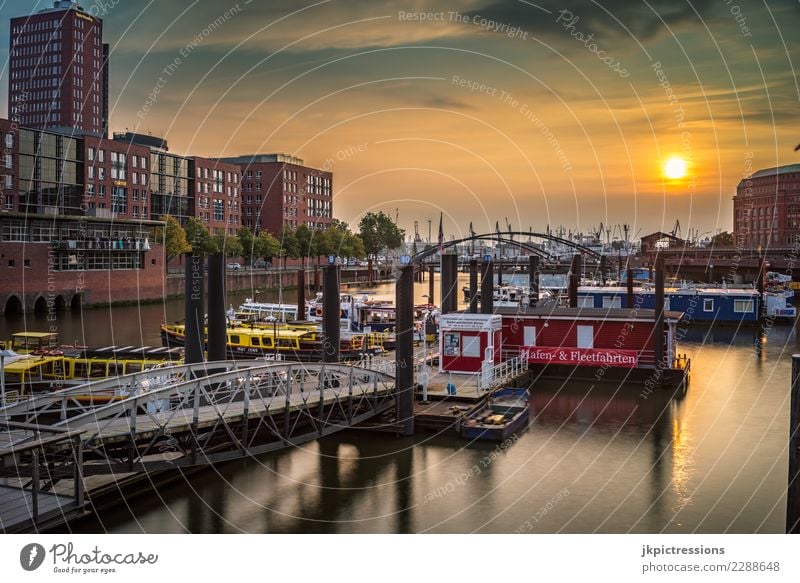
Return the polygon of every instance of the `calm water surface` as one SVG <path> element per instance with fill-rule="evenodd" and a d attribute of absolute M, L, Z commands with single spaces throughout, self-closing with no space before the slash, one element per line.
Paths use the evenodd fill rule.
<path fill-rule="evenodd" d="M 728 328 L 692 330 L 680 345 L 691 357 L 693 374 L 688 394 L 678 401 L 661 392 L 644 399 L 639 388 L 558 386 L 535 386 L 530 428 L 506 448 L 447 436 L 425 435 L 407 439 L 357 432 L 341 433 L 295 449 L 219 466 L 178 480 L 72 528 L 84 532 L 242 532 L 265 533 L 314 532 L 652 532 L 784 532 L 790 355 L 798 350 L 797 336 L 791 327 L 772 327 L 761 350 L 755 347 L 753 331 Z M 158 323 L 182 318 L 181 300 L 160 304 L 84 311 L 83 318 L 68 314 L 58 317 L 57 326 L 62 338 L 92 344 L 158 344 Z M 46 318 L 0 320 L 2 336 L 21 329 L 47 330 Z M 424 283 L 416 289 L 419 302 L 428 289 Z M 392 289 L 385 285 L 376 291 L 391 296 Z M 237 304 L 242 294 L 229 298 Z"/>

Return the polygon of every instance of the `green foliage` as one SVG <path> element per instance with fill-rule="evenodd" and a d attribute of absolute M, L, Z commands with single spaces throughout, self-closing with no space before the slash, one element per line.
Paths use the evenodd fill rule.
<path fill-rule="evenodd" d="M 305 224 L 300 224 L 294 232 L 294 236 L 296 243 L 297 255 L 305 261 L 306 257 L 312 256 L 313 246 L 314 232 L 308 228 Z"/>
<path fill-rule="evenodd" d="M 396 249 L 402 245 L 405 231 L 399 228 L 389 216 L 381 211 L 377 213 L 367 212 L 362 218 L 359 224 L 359 230 L 365 253 L 372 256 L 376 256 L 383 248 L 392 249 Z"/>
<path fill-rule="evenodd" d="M 281 251 L 281 242 L 268 231 L 262 230 L 256 238 L 256 244 L 258 251 L 257 257 L 267 257 L 271 258 L 280 255 Z"/>
<path fill-rule="evenodd" d="M 734 247 L 735 242 L 733 233 L 724 231 L 712 237 L 711 242 L 715 247 Z"/>
<path fill-rule="evenodd" d="M 258 239 L 254 236 L 252 232 L 248 227 L 243 226 L 236 230 L 236 237 L 241 248 L 241 254 L 247 266 L 251 266 L 253 258 L 260 256 L 260 243 L 257 243 Z"/>
<path fill-rule="evenodd" d="M 243 254 L 243 248 L 238 238 L 233 236 L 229 236 L 224 230 L 218 230 L 213 238 L 217 253 L 221 253 L 226 257 L 241 257 Z"/>
<path fill-rule="evenodd" d="M 166 215 L 160 218 L 166 223 L 164 228 L 158 228 L 156 235 L 156 240 L 164 245 L 167 259 L 170 260 L 178 255 L 191 251 L 191 247 L 187 239 L 186 233 L 176 218 L 170 215 Z"/>
<path fill-rule="evenodd" d="M 199 254 L 209 254 L 218 252 L 217 243 L 203 223 L 199 219 L 192 217 L 187 220 L 186 235 L 187 239 L 191 248 L 192 253 Z"/>

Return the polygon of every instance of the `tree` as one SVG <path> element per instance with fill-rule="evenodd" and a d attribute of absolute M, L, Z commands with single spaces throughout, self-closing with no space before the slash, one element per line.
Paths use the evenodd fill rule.
<path fill-rule="evenodd" d="M 219 252 L 216 242 L 206 227 L 199 219 L 192 217 L 187 220 L 186 235 L 187 239 L 191 248 L 192 253 L 199 254 L 210 254 Z"/>
<path fill-rule="evenodd" d="M 236 237 L 241 248 L 241 254 L 247 266 L 252 266 L 253 258 L 260 256 L 260 250 L 261 244 L 259 239 L 253 235 L 252 231 L 248 227 L 242 226 L 237 229 Z"/>
<path fill-rule="evenodd" d="M 165 228 L 159 228 L 156 234 L 156 241 L 162 241 L 165 248 L 165 251 L 168 261 L 181 254 L 191 251 L 191 247 L 187 239 L 186 233 L 176 218 L 170 215 L 166 215 L 160 218 L 165 222 Z"/>
<path fill-rule="evenodd" d="M 296 241 L 297 254 L 301 259 L 303 266 L 305 266 L 305 258 L 312 255 L 312 251 L 314 234 L 305 224 L 300 224 L 294 232 L 294 236 Z"/>
<path fill-rule="evenodd" d="M 359 224 L 359 231 L 364 247 L 366 254 L 375 257 L 383 248 L 395 249 L 401 246 L 403 242 L 405 231 L 399 228 L 389 216 L 381 211 L 377 213 L 368 212 L 362 218 Z"/>
<path fill-rule="evenodd" d="M 254 256 L 268 258 L 272 259 L 272 258 L 281 254 L 281 242 L 268 231 L 264 230 L 257 235 L 255 244 L 258 254 L 254 253 Z"/>
<path fill-rule="evenodd" d="M 220 229 L 216 233 L 213 237 L 214 243 L 218 253 L 222 253 L 226 257 L 241 257 L 243 253 L 243 248 L 237 237 L 229 236 L 225 231 Z"/>
<path fill-rule="evenodd" d="M 298 244 L 293 230 L 284 224 L 281 234 L 280 241 L 280 254 L 283 259 L 283 267 L 286 268 L 286 262 L 288 258 L 298 258 Z"/>
<path fill-rule="evenodd" d="M 732 233 L 724 231 L 714 236 L 711 240 L 711 244 L 716 247 L 734 247 L 734 237 Z"/>

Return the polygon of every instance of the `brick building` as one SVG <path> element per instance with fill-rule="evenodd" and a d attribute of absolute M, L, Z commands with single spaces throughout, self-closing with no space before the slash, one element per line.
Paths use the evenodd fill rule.
<path fill-rule="evenodd" d="M 71 128 L 106 137 L 108 125 L 108 45 L 103 43 L 103 21 L 89 14 L 75 2 L 56 0 L 52 7 L 11 20 L 9 63 L 9 115 L 23 125 L 34 129 Z"/>
<path fill-rule="evenodd" d="M 734 240 L 736 245 L 742 247 L 793 247 L 800 239 L 800 163 L 774 168 L 760 170 L 739 183 L 736 194 L 733 198 L 734 206 Z"/>
<path fill-rule="evenodd" d="M 306 167 L 303 160 L 286 154 L 269 154 L 241 156 L 221 160 L 238 166 L 241 174 L 241 223 L 256 232 L 264 228 L 277 236 L 285 226 L 295 230 L 301 223 L 315 230 L 328 229 L 332 222 L 332 172 Z"/>
<path fill-rule="evenodd" d="M 202 220 L 211 233 L 223 231 L 230 235 L 235 235 L 238 228 L 241 224 L 240 187 L 240 170 L 238 165 L 223 162 L 219 160 L 197 157 L 191 157 L 190 162 L 190 171 L 193 177 L 194 189 L 194 216 Z"/>

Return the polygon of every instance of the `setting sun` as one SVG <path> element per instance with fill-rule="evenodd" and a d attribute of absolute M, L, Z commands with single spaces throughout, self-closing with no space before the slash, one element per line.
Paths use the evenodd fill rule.
<path fill-rule="evenodd" d="M 679 179 L 686 176 L 687 168 L 686 160 L 676 156 L 668 159 L 664 166 L 664 175 L 670 179 Z"/>

